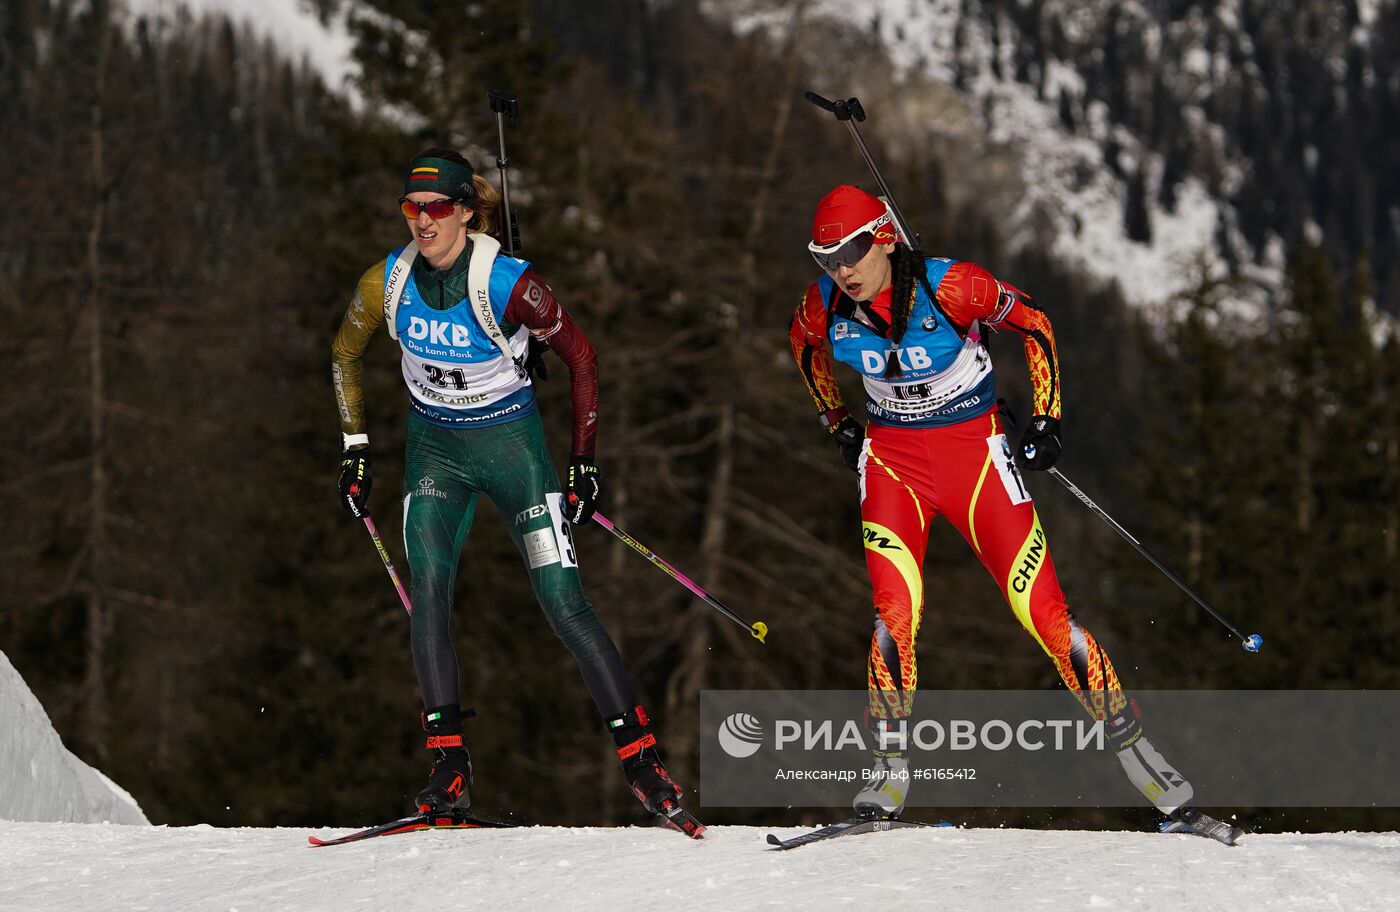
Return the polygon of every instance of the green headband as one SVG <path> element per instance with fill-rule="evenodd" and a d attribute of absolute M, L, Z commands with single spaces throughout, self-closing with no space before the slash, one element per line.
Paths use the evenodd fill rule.
<path fill-rule="evenodd" d="M 417 192 L 434 192 L 443 194 L 455 200 L 469 201 L 473 198 L 472 185 L 473 172 L 468 164 L 432 156 L 421 156 L 411 161 L 405 181 L 404 196 Z"/>

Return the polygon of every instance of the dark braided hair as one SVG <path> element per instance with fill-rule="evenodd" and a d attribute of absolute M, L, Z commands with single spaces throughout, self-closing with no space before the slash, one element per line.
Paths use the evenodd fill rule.
<path fill-rule="evenodd" d="M 921 251 L 911 248 L 903 243 L 897 243 L 891 255 L 892 268 L 891 307 L 891 338 L 893 345 L 884 374 L 884 379 L 894 379 L 902 374 L 898 356 L 899 347 L 905 333 L 917 291 L 918 274 L 924 267 L 924 258 Z"/>

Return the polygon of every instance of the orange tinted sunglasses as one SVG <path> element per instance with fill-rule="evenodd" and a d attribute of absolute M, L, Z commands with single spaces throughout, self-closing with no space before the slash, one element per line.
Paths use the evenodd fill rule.
<path fill-rule="evenodd" d="M 399 199 L 401 211 L 405 217 L 416 220 L 420 213 L 425 213 L 433 220 L 441 220 L 451 215 L 458 201 L 451 199 L 438 199 L 420 203 L 410 200 L 406 196 Z"/>

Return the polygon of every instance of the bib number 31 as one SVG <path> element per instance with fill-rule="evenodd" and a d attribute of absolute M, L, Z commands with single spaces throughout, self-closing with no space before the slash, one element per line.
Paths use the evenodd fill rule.
<path fill-rule="evenodd" d="M 451 388 L 457 390 L 465 390 L 467 386 L 465 375 L 461 369 L 453 369 L 445 371 L 433 364 L 424 364 L 424 370 L 432 383 L 441 388 Z"/>

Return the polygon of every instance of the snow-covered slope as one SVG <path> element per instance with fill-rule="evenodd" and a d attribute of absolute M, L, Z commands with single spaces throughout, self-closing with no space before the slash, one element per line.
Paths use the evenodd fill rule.
<path fill-rule="evenodd" d="M 1179 910 L 1183 909 L 1386 911 L 1400 906 L 1400 834 L 1253 835 L 1233 849 L 1196 837 L 1137 833 L 935 829 L 871 834 L 779 853 L 766 847 L 762 829 L 715 827 L 703 842 L 692 842 L 671 831 L 647 828 L 599 829 L 532 828 L 519 830 L 415 833 L 331 848 L 307 848 L 305 831 L 0 823 L 0 910 L 94 910 L 115 911 L 161 909 L 207 912 L 488 909 L 569 910 L 907 909 L 978 910 Z"/>
<path fill-rule="evenodd" d="M 222 14 L 237 25 L 247 27 L 260 38 L 273 41 L 291 59 L 305 62 L 320 75 L 326 86 L 354 97 L 352 81 L 355 70 L 352 58 L 353 40 L 346 25 L 344 13 L 339 14 L 328 24 L 323 24 L 301 0 L 124 0 L 132 14 L 172 20 L 183 8 L 193 15 Z"/>
<path fill-rule="evenodd" d="M 1086 135 L 1073 135 L 1063 127 L 1053 106 L 1036 98 L 1032 87 L 1014 80 L 994 78 L 990 66 L 981 66 L 964 98 L 969 113 L 976 111 L 989 142 L 1012 150 L 1019 167 L 1022 197 L 1006 226 L 1014 242 L 1035 243 L 1044 225 L 1051 227 L 1053 251 L 1093 275 L 1119 283 L 1130 303 L 1147 304 L 1167 300 L 1190 281 L 1194 259 L 1204 251 L 1223 273 L 1213 240 L 1219 224 L 1229 231 L 1234 216 L 1193 177 L 1183 181 L 1174 213 L 1152 203 L 1153 238 L 1148 244 L 1129 240 L 1123 221 L 1125 184 L 1103 161 L 1103 140 L 1112 132 L 1121 143 L 1120 163 L 1126 168 L 1144 167 L 1148 174 L 1161 169 L 1160 156 L 1141 148 L 1134 136 L 1106 121 L 1101 104 L 1092 110 Z M 951 86 L 955 56 L 986 61 L 996 52 L 986 31 L 970 27 L 960 48 L 947 24 L 956 20 L 960 0 L 875 0 L 857 5 L 843 0 L 816 0 L 809 13 L 864 30 L 874 30 L 896 66 Z M 352 1 L 328 28 L 297 0 L 126 0 L 134 13 L 173 16 L 182 5 L 195 14 L 221 13 L 275 41 L 292 56 L 306 59 L 332 88 L 351 92 L 352 42 L 343 18 L 358 8 Z M 716 15 L 732 17 L 741 30 L 757 27 L 783 28 L 787 13 L 773 14 L 765 4 L 752 5 L 763 14 L 745 14 L 745 3 L 713 5 Z M 1050 84 L 1077 88 L 1078 77 L 1068 63 L 1052 61 Z M 891 116 L 893 99 L 867 99 L 879 116 Z M 1259 276 L 1267 285 L 1276 284 L 1279 273 L 1276 267 Z"/>
<path fill-rule="evenodd" d="M 68 752 L 44 710 L 7 657 L 0 652 L 0 820 L 94 823 L 144 824 L 148 822 L 131 796 L 102 774 Z"/>
<path fill-rule="evenodd" d="M 1102 101 L 1087 104 L 1084 123 L 1072 132 L 1061 122 L 1056 103 L 1063 88 L 1070 97 L 1083 98 L 1084 82 L 1073 60 L 1046 59 L 1042 98 L 1030 84 L 1012 78 L 1015 35 L 1003 16 L 995 28 L 968 13 L 968 0 L 812 0 L 804 14 L 875 36 L 897 71 L 952 89 L 956 71 L 967 81 L 957 94 L 962 110 L 951 116 L 951 140 L 966 144 L 968 121 L 976 124 L 977 141 L 998 152 L 1010 152 L 1016 164 L 1016 199 L 1002 224 L 1012 244 L 1045 247 L 1089 275 L 1118 283 L 1130 304 L 1151 305 L 1170 300 L 1194 282 L 1202 256 L 1218 275 L 1231 271 L 1220 251 L 1222 243 L 1235 253 L 1242 279 L 1237 316 L 1249 316 L 1265 301 L 1269 290 L 1281 287 L 1285 267 L 1283 242 L 1276 237 L 1263 245 L 1259 257 L 1240 255 L 1246 248 L 1235 208 L 1210 191 L 1198 175 L 1181 178 L 1170 210 L 1151 192 L 1144 197 L 1152 236 L 1145 242 L 1130 238 L 1124 215 L 1129 190 L 1125 174 L 1140 174 L 1147 187 L 1156 187 L 1166 168 L 1161 150 L 1148 149 L 1135 133 L 1110 121 Z M 328 25 L 320 22 L 303 0 L 125 0 L 134 13 L 171 16 L 182 6 L 194 14 L 221 13 L 275 41 L 291 56 L 309 61 L 331 87 L 354 98 L 352 48 L 346 17 L 367 14 L 362 3 L 346 0 Z M 1138 0 L 1064 0 L 1045 9 L 1077 43 L 1112 4 L 1126 20 L 1140 21 L 1153 47 L 1161 44 L 1161 28 Z M 701 6 L 741 30 L 781 31 L 791 23 L 790 6 L 763 0 L 709 0 Z M 865 97 L 875 116 L 908 132 L 944 129 L 908 98 Z M 1188 79 L 1230 65 L 1219 53 L 1198 45 L 1180 62 L 1160 62 Z M 1193 130 L 1227 163 L 1218 125 L 1209 123 L 1199 107 L 1187 111 Z M 1379 6 L 1396 0 L 1363 0 L 1358 6 L 1363 27 L 1375 20 Z M 1236 160 L 1227 166 L 1224 188 L 1234 186 L 1250 163 Z M 1211 14 L 1229 26 L 1240 17 L 1234 4 L 1227 3 Z M 1109 144 L 1117 150 L 1112 165 L 1104 159 Z M 1206 29 L 1199 15 L 1192 28 Z M 882 74 L 881 91 L 891 90 Z"/>
<path fill-rule="evenodd" d="M 1041 244 L 1048 229 L 1051 251 L 1090 275 L 1118 283 L 1130 304 L 1147 305 L 1165 302 L 1187 287 L 1196 274 L 1194 263 L 1203 253 L 1219 274 L 1227 270 L 1214 245 L 1216 231 L 1233 232 L 1234 214 L 1193 177 L 1183 179 L 1174 211 L 1168 211 L 1149 198 L 1152 239 L 1144 243 L 1129 238 L 1124 218 L 1126 183 L 1104 160 L 1104 142 L 1112 137 L 1120 148 L 1118 164 L 1126 173 L 1140 169 L 1150 178 L 1162 171 L 1162 156 L 1143 147 L 1135 135 L 1109 121 L 1103 103 L 1089 104 L 1087 124 L 1076 134 L 1065 128 L 1053 103 L 1063 85 L 1074 95 L 1082 94 L 1082 81 L 1070 62 L 1047 60 L 1046 101 L 1039 99 L 1031 85 L 995 75 L 991 62 L 1000 52 L 1003 75 L 1014 71 L 1008 34 L 996 45 L 984 23 L 968 24 L 959 41 L 949 24 L 958 21 L 961 0 L 878 0 L 857 4 L 835 0 L 817 0 L 814 11 L 846 26 L 875 33 L 898 69 L 952 87 L 956 61 L 974 62 L 966 91 L 957 94 L 989 145 L 1011 150 L 1019 168 L 1020 199 L 1004 226 L 1013 245 Z M 1271 261 L 1253 276 L 1267 285 L 1276 285 L 1281 274 L 1282 252 L 1271 251 Z M 876 107 L 888 117 L 895 113 L 886 98 Z M 750 26 L 773 26 L 771 21 L 755 17 Z"/>

